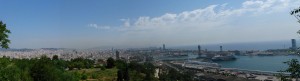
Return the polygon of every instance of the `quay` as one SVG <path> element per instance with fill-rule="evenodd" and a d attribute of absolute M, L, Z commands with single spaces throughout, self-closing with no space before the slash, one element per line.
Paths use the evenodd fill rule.
<path fill-rule="evenodd" d="M 189 62 L 171 61 L 170 64 L 167 65 L 171 66 L 174 65 L 183 67 L 183 68 L 196 71 L 199 73 L 205 73 L 203 74 L 211 73 L 224 75 L 229 76 L 241 77 L 242 78 L 265 81 L 280 81 L 280 79 L 276 77 L 276 76 L 280 74 L 285 76 L 289 76 L 289 73 L 274 72 L 270 71 L 251 70 L 246 69 L 230 68 L 220 68 L 222 67 L 217 64 L 218 63 L 203 62 L 187 61 Z M 173 66 L 172 68 L 174 68 Z M 178 70 L 177 68 L 176 70 Z"/>

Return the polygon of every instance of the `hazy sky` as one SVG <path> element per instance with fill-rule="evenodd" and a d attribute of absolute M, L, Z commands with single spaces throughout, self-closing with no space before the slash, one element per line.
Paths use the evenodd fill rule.
<path fill-rule="evenodd" d="M 10 36 L 11 42 L 11 48 L 43 48 L 47 47 L 64 48 L 78 48 L 103 47 L 139 47 L 160 46 L 164 44 L 171 46 L 175 46 L 201 44 L 211 44 L 243 42 L 254 42 L 269 41 L 288 40 L 292 38 L 300 38 L 295 32 L 300 29 L 300 25 L 294 17 L 288 14 L 291 10 L 300 6 L 300 0 L 183 0 L 179 1 L 169 0 L 0 0 L 0 19 L 7 24 L 7 26 L 12 32 Z"/>

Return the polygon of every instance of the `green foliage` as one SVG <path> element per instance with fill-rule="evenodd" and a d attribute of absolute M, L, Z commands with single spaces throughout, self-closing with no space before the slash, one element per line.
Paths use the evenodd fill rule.
<path fill-rule="evenodd" d="M 287 75 L 286 77 L 283 73 L 279 73 L 281 74 L 274 75 L 280 78 L 280 81 L 292 81 Z"/>
<path fill-rule="evenodd" d="M 110 57 L 110 58 L 107 59 L 106 69 L 107 68 L 113 68 L 115 66 L 114 62 L 115 64 L 115 60 L 114 59 Z"/>
<path fill-rule="evenodd" d="M 135 81 L 153 81 L 157 80 L 154 76 L 155 71 L 156 67 L 151 63 L 147 62 L 141 64 L 136 62 L 131 62 L 128 64 L 129 74 L 128 74 L 130 77 L 129 76 L 130 80 Z"/>
<path fill-rule="evenodd" d="M 54 55 L 52 58 L 52 60 L 59 60 L 58 55 Z"/>
<path fill-rule="evenodd" d="M 6 24 L 1 21 L 0 22 L 0 43 L 1 47 L 6 49 L 10 47 L 9 46 L 8 43 L 9 45 L 10 41 L 8 38 L 9 36 L 7 35 L 11 33 L 10 30 L 9 31 L 6 27 Z"/>
<path fill-rule="evenodd" d="M 89 77 L 87 75 L 83 73 L 81 76 L 81 80 L 85 80 Z"/>
<path fill-rule="evenodd" d="M 9 81 L 9 80 L 14 81 L 21 81 L 21 71 L 17 66 L 12 63 L 10 64 L 9 65 L 5 67 L 0 70 L 0 80 Z"/>
<path fill-rule="evenodd" d="M 168 69 L 164 69 L 166 70 L 167 70 L 167 71 L 160 74 L 159 77 L 160 77 L 159 80 L 164 81 L 193 81 L 193 77 L 192 77 L 194 74 L 194 72 L 186 71 L 182 72 L 178 72 L 178 71 L 172 68 Z"/>
<path fill-rule="evenodd" d="M 144 72 L 146 75 L 144 79 L 144 81 L 153 81 L 154 80 L 154 76 L 155 68 L 153 64 L 149 63 L 145 62 L 147 63 L 144 63 L 145 69 L 144 67 Z"/>
<path fill-rule="evenodd" d="M 124 61 L 120 60 L 116 60 L 114 64 L 115 64 L 115 66 L 119 69 L 125 69 L 126 68 L 126 64 L 128 64 Z"/>
<path fill-rule="evenodd" d="M 80 79 L 76 77 L 75 78 L 75 74 L 67 72 L 65 72 L 61 75 L 62 76 L 58 78 L 62 78 L 59 80 L 64 81 L 79 81 Z"/>
<path fill-rule="evenodd" d="M 100 66 L 101 70 L 105 70 L 106 68 L 104 66 Z"/>
<path fill-rule="evenodd" d="M 284 62 L 284 63 L 288 65 L 288 68 L 286 70 L 282 71 L 279 72 L 286 72 L 290 73 L 290 76 L 284 76 L 281 74 L 277 76 L 283 81 L 290 81 L 289 77 L 290 78 L 295 78 L 296 80 L 297 81 L 298 81 L 298 79 L 300 76 L 300 65 L 298 60 L 296 59 L 291 59 L 291 60 Z"/>
<path fill-rule="evenodd" d="M 7 57 L 0 58 L 0 81 L 77 81 L 81 79 L 81 77 L 76 77 L 76 74 L 69 72 L 64 69 L 66 68 L 65 66 L 67 62 L 63 60 L 52 60 L 49 58 L 45 56 L 43 56 L 39 59 L 36 58 L 32 59 L 15 59 L 5 58 Z"/>
<path fill-rule="evenodd" d="M 117 73 L 117 81 L 123 81 L 123 71 L 119 69 Z"/>
<path fill-rule="evenodd" d="M 136 62 L 130 62 L 128 67 L 129 67 L 130 70 L 134 70 L 138 72 L 139 73 L 145 72 L 144 71 L 145 66 L 141 64 L 139 64 Z"/>
<path fill-rule="evenodd" d="M 81 73 L 77 72 L 75 72 L 71 73 L 75 76 L 75 78 L 79 80 L 80 78 L 81 80 Z"/>
<path fill-rule="evenodd" d="M 63 69 L 60 69 L 62 68 L 54 64 L 58 61 L 53 61 L 46 57 L 47 56 L 42 56 L 39 60 L 35 61 L 34 65 L 33 66 L 30 70 L 30 74 L 34 81 L 55 81 L 72 80 L 76 80 L 76 79 L 72 74 L 68 73 Z"/>
<path fill-rule="evenodd" d="M 99 68 L 93 68 L 89 69 L 84 69 L 78 70 L 74 70 L 68 71 L 74 74 L 76 74 L 76 77 L 79 77 L 80 80 L 83 74 L 86 75 L 88 76 L 86 77 L 90 80 L 94 80 L 93 81 L 95 80 L 100 81 L 115 81 L 117 77 L 117 71 L 119 71 L 115 68 L 108 69 L 104 70 L 102 70 Z"/>
<path fill-rule="evenodd" d="M 132 70 L 129 72 L 130 80 L 133 81 L 142 81 L 144 79 L 145 75 L 142 73 L 140 73 L 134 70 Z"/>
<path fill-rule="evenodd" d="M 80 69 L 85 68 L 92 68 L 94 64 L 94 61 L 89 59 L 85 59 L 80 57 L 80 58 L 71 59 L 71 60 L 68 64 L 68 68 L 71 70 L 74 68 Z"/>
<path fill-rule="evenodd" d="M 100 76 L 96 73 L 92 73 L 91 78 L 93 79 L 97 79 L 98 76 Z"/>
<path fill-rule="evenodd" d="M 290 66 L 284 71 L 288 72 L 292 73 L 290 74 L 292 78 L 299 78 L 300 76 L 300 65 L 298 60 L 296 59 L 291 59 L 290 61 L 284 62 L 286 64 Z"/>
<path fill-rule="evenodd" d="M 134 62 L 130 63 L 129 64 L 124 61 L 120 60 L 115 61 L 111 58 L 107 60 L 109 64 L 107 65 L 114 65 L 109 68 L 105 68 L 104 66 L 100 66 L 97 68 L 92 68 L 94 64 L 94 61 L 89 59 L 79 58 L 71 59 L 70 61 L 66 61 L 53 56 L 52 59 L 47 57 L 48 56 L 43 56 L 39 58 L 27 59 L 17 59 L 5 58 L 7 57 L 0 58 L 0 81 L 77 81 L 81 80 L 94 79 L 102 81 L 108 81 L 117 80 L 118 70 L 122 71 L 123 72 L 119 72 L 122 76 L 119 77 L 124 81 L 153 81 L 158 80 L 154 77 L 154 73 L 155 67 L 150 63 L 138 63 Z M 71 68 L 76 68 L 79 70 L 71 70 Z M 69 70 L 66 69 L 69 68 Z"/>
<path fill-rule="evenodd" d="M 195 73 L 194 72 L 186 71 L 182 73 L 180 73 L 179 77 L 180 75 L 180 80 L 183 81 L 192 81 L 193 79 L 193 77 L 192 77 Z"/>

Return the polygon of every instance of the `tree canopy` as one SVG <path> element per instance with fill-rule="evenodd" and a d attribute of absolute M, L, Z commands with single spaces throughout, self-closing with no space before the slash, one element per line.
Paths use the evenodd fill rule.
<path fill-rule="evenodd" d="M 9 48 L 9 45 L 8 45 L 10 42 L 9 38 L 8 40 L 9 35 L 7 35 L 11 33 L 11 31 L 6 28 L 6 24 L 1 21 L 0 22 L 0 43 L 1 47 L 6 49 Z"/>

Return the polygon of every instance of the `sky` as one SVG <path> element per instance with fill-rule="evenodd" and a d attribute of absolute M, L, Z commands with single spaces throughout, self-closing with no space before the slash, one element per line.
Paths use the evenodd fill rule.
<path fill-rule="evenodd" d="M 176 0 L 178 1 L 170 0 L 25 0 L 0 0 L 0 20 L 7 24 L 7 28 L 12 32 L 9 38 L 11 41 L 10 48 L 82 48 L 105 47 L 123 48 L 142 47 L 157 47 L 165 44 L 168 46 L 174 46 L 216 44 L 238 43 L 249 42 L 256 42 L 277 41 L 295 39 L 300 39 L 296 32 L 300 29 L 300 25 L 294 17 L 289 14 L 290 11 L 300 6 L 300 0 Z"/>

